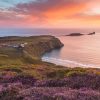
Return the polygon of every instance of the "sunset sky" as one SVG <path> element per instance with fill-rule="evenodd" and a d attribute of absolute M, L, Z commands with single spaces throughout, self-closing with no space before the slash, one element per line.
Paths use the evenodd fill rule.
<path fill-rule="evenodd" d="M 47 28 L 100 28 L 100 0 L 0 0 L 0 27 L 20 27 L 25 28 L 23 27 L 36 28 L 42 28 L 40 27 Z"/>

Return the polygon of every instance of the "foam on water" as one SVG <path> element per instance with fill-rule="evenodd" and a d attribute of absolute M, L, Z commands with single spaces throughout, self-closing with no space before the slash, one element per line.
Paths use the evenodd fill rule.
<path fill-rule="evenodd" d="M 76 61 L 66 60 L 60 59 L 49 57 L 42 57 L 42 61 L 49 62 L 53 63 L 57 65 L 62 65 L 68 67 L 81 67 L 90 68 L 88 67 L 95 68 L 93 67 L 97 68 L 100 68 L 100 66 L 91 64 L 83 64 Z"/>

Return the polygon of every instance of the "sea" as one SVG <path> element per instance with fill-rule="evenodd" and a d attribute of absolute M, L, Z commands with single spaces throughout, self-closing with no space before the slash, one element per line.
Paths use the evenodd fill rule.
<path fill-rule="evenodd" d="M 24 28 L 14 28 L 16 29 L 6 28 L 7 29 L 2 28 L 1 30 L 0 28 L 0 37 L 9 36 L 33 36 L 48 35 L 52 35 L 60 39 L 60 40 L 64 45 L 63 47 L 59 49 L 53 50 L 51 52 L 45 53 L 42 57 L 42 59 L 43 61 L 53 63 L 57 65 L 60 65 L 68 67 L 76 67 L 93 68 L 100 68 L 100 30 L 98 29 L 66 29 L 42 29 L 35 28 L 37 29 L 31 28 L 26 29 Z M 65 36 L 71 33 L 82 33 L 86 35 L 79 36 Z M 87 35 L 89 33 L 94 32 L 95 30 L 96 34 L 94 35 Z"/>

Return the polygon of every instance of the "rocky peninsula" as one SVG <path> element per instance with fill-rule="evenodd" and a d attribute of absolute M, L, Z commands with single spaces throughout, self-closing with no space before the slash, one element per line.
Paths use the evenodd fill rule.
<path fill-rule="evenodd" d="M 37 36 L 23 37 L 16 37 L 13 36 L 9 37 L 1 37 L 0 40 L 0 48 L 3 49 L 4 49 L 4 47 L 9 49 L 10 48 L 19 50 L 17 49 L 22 47 L 23 51 L 24 53 L 24 51 L 28 53 L 34 57 L 38 57 L 37 58 L 44 54 L 45 53 L 50 51 L 54 49 L 61 48 L 63 45 L 58 38 L 57 38 L 53 36 Z"/>
<path fill-rule="evenodd" d="M 48 52 L 54 49 L 61 48 L 63 45 L 60 40 L 53 36 L 39 36 L 21 37 L 17 37 L 13 36 L 15 37 L 1 37 L 0 40 L 0 100 L 100 100 L 100 69 L 86 68 L 88 69 L 82 68 L 69 68 L 61 66 L 58 66 L 54 64 L 43 62 L 40 59 L 42 55 L 46 52 Z"/>

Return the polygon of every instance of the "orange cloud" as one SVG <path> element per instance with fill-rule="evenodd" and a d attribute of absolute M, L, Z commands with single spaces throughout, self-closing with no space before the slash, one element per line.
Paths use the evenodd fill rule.
<path fill-rule="evenodd" d="M 100 20 L 99 22 L 100 16 L 99 11 L 96 7 L 96 5 L 100 4 L 100 2 L 99 0 L 95 0 L 95 3 L 94 0 L 60 0 L 38 0 L 38 2 L 36 1 L 31 2 L 27 3 L 22 3 L 18 4 L 14 7 L 6 9 L 2 11 L 1 9 L 0 12 L 0 21 L 1 25 L 9 25 L 26 27 L 65 27 L 93 27 L 97 26 L 96 27 L 100 25 Z M 94 9 L 96 8 L 97 10 Z M 5 23 L 8 22 L 7 24 Z M 92 25 L 93 24 L 95 25 Z"/>

